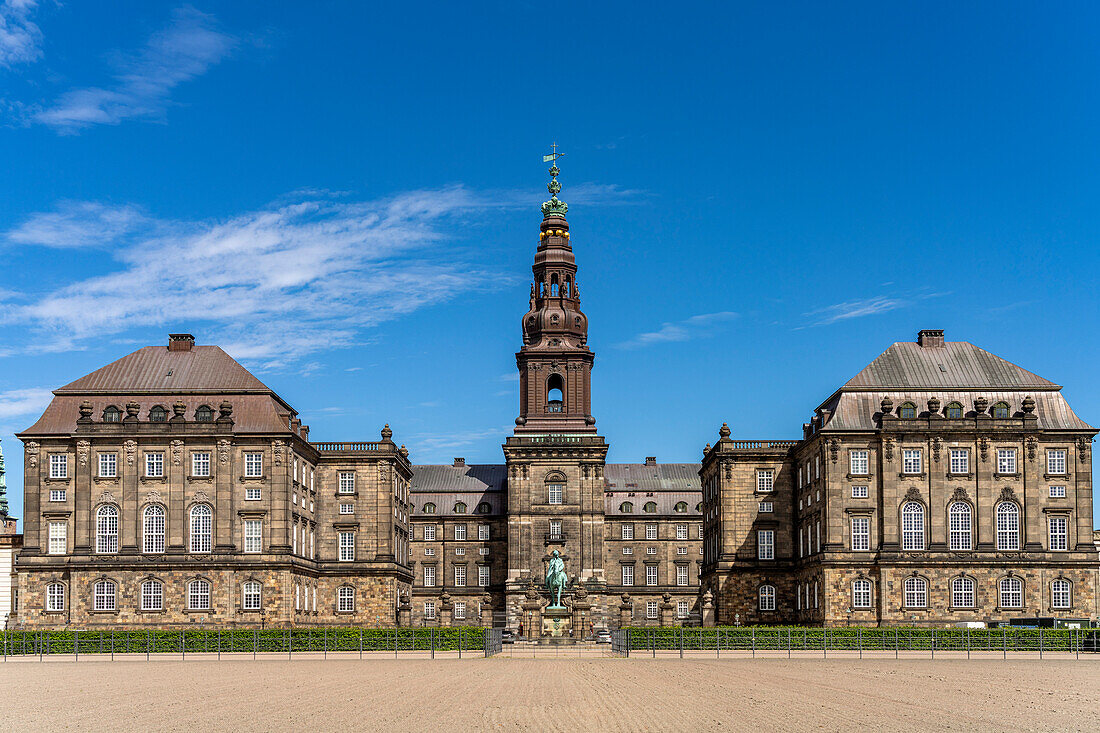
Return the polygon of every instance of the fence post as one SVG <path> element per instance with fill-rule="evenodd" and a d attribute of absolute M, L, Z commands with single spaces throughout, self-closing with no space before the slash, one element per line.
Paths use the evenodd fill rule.
<path fill-rule="evenodd" d="M 656 651 L 655 642 L 655 634 L 652 628 L 649 632 L 651 642 L 651 646 L 652 658 L 655 658 L 655 649 Z"/>
<path fill-rule="evenodd" d="M 823 658 L 827 658 L 827 643 L 828 645 L 827 627 L 823 626 Z"/>
<path fill-rule="evenodd" d="M 181 629 L 180 633 L 181 647 L 181 661 L 186 659 L 186 638 L 184 633 Z"/>
<path fill-rule="evenodd" d="M 327 659 L 327 627 L 323 629 L 323 635 L 324 655 L 324 659 Z"/>
<path fill-rule="evenodd" d="M 1040 626 L 1039 633 L 1039 655 L 1041 660 L 1043 657 L 1044 637 L 1043 630 Z"/>
<path fill-rule="evenodd" d="M 934 661 L 935 648 L 936 644 L 935 643 L 936 639 L 935 634 L 935 628 L 932 628 L 931 633 L 931 657 Z"/>
<path fill-rule="evenodd" d="M 755 658 L 755 626 L 751 630 L 751 639 L 752 653 L 752 657 Z"/>
<path fill-rule="evenodd" d="M 149 661 L 150 657 L 151 635 L 151 631 L 147 629 L 147 661 Z"/>
<path fill-rule="evenodd" d="M 683 626 L 681 626 L 679 635 L 680 649 L 679 648 L 680 653 L 680 657 L 682 660 L 683 656 L 684 647 L 683 640 Z"/>
<path fill-rule="evenodd" d="M 862 659 L 862 646 L 861 631 L 861 627 L 857 627 L 857 645 L 859 652 L 859 658 Z"/>
<path fill-rule="evenodd" d="M 788 657 L 790 660 L 791 656 L 791 630 L 789 626 L 788 628 Z"/>
<path fill-rule="evenodd" d="M 898 659 L 898 632 L 897 628 L 894 629 L 895 645 L 895 659 Z"/>
<path fill-rule="evenodd" d="M 292 649 L 293 639 L 292 630 L 288 628 L 287 631 L 288 660 L 288 661 L 292 660 Z"/>
<path fill-rule="evenodd" d="M 434 627 L 430 627 L 430 637 L 431 657 L 434 661 L 435 655 L 435 648 Z"/>
<path fill-rule="evenodd" d="M 114 633 L 112 630 L 111 641 L 111 646 L 110 650 L 111 656 L 111 661 L 114 661 Z"/>
<path fill-rule="evenodd" d="M 217 657 L 220 662 L 221 648 L 221 637 L 222 633 L 220 629 L 217 632 Z"/>
<path fill-rule="evenodd" d="M 459 647 L 459 659 L 463 658 L 462 657 L 462 648 L 464 644 L 464 627 L 460 627 L 460 635 L 458 647 Z"/>
<path fill-rule="evenodd" d="M 255 662 L 257 652 L 258 644 L 258 631 L 254 629 L 254 660 Z"/>
<path fill-rule="evenodd" d="M 722 630 L 720 626 L 716 631 L 716 658 L 720 658 L 721 640 L 721 636 Z"/>
<path fill-rule="evenodd" d="M 1003 651 L 1003 659 L 1007 660 L 1007 634 L 1006 627 L 1002 627 Z"/>
<path fill-rule="evenodd" d="M 74 661 L 79 661 L 79 629 L 76 629 L 74 637 L 74 653 L 75 657 Z"/>

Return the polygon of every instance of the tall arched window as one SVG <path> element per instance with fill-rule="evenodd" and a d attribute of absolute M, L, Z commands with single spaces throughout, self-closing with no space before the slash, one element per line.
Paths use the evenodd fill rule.
<path fill-rule="evenodd" d="M 207 581 L 203 579 L 197 579 L 191 581 L 188 585 L 188 608 L 192 610 L 209 610 L 211 601 L 211 584 Z"/>
<path fill-rule="evenodd" d="M 911 501 L 904 504 L 902 508 L 902 550 L 924 550 L 925 537 L 924 506 L 918 502 Z"/>
<path fill-rule="evenodd" d="M 547 385 L 547 412 L 564 412 L 563 390 L 564 390 L 563 380 L 560 374 L 553 374 L 548 378 Z"/>
<path fill-rule="evenodd" d="M 247 581 L 242 584 L 242 608 L 246 610 L 259 610 L 261 607 L 261 584 L 256 581 Z"/>
<path fill-rule="evenodd" d="M 999 585 L 999 606 L 1002 608 L 1021 608 L 1023 605 L 1022 586 L 1022 582 L 1019 578 L 1011 577 L 1002 578 Z"/>
<path fill-rule="evenodd" d="M 901 405 L 899 409 L 899 416 L 904 419 L 911 419 L 916 417 L 917 413 L 915 405 L 909 401 Z"/>
<path fill-rule="evenodd" d="M 619 507 L 620 513 L 632 513 L 634 509 L 632 502 L 622 502 Z"/>
<path fill-rule="evenodd" d="M 963 417 L 963 409 L 961 404 L 957 402 L 950 402 L 946 408 L 946 417 L 950 419 L 959 419 Z"/>
<path fill-rule="evenodd" d="M 65 608 L 65 586 L 61 583 L 49 583 L 46 587 L 46 611 L 51 612 L 62 612 Z"/>
<path fill-rule="evenodd" d="M 148 611 L 158 611 L 163 610 L 163 585 L 159 580 L 145 580 L 141 585 L 141 609 Z"/>
<path fill-rule="evenodd" d="M 953 551 L 968 551 L 972 549 L 971 508 L 966 502 L 958 501 L 952 503 L 949 508 L 949 549 Z"/>
<path fill-rule="evenodd" d="M 93 608 L 97 611 L 112 611 L 117 610 L 116 595 L 116 585 L 113 581 L 107 580 L 101 580 L 94 583 L 93 590 Z"/>
<path fill-rule="evenodd" d="M 1010 416 L 1008 404 L 1004 402 L 998 402 L 993 407 L 993 418 L 1007 418 Z"/>
<path fill-rule="evenodd" d="M 167 412 L 165 408 L 158 405 L 150 409 L 149 416 L 150 422 L 157 423 L 163 423 L 167 421 Z"/>
<path fill-rule="evenodd" d="M 143 532 L 143 553 L 163 553 L 165 549 L 165 512 L 162 506 L 156 505 L 148 505 L 144 511 Z"/>
<path fill-rule="evenodd" d="M 907 577 L 904 582 L 904 600 L 906 608 L 926 608 L 928 599 L 927 594 L 927 582 L 924 578 L 916 577 Z"/>
<path fill-rule="evenodd" d="M 1055 579 L 1051 585 L 1051 607 L 1057 609 L 1067 609 L 1071 608 L 1071 584 L 1069 580 L 1063 579 Z"/>
<path fill-rule="evenodd" d="M 207 553 L 212 551 L 212 510 L 210 506 L 205 504 L 196 504 L 190 510 L 190 552 L 195 553 Z"/>
<path fill-rule="evenodd" d="M 96 553 L 118 553 L 118 509 L 112 505 L 102 505 L 96 512 Z"/>
<path fill-rule="evenodd" d="M 971 608 L 975 607 L 975 581 L 967 577 L 955 577 L 951 583 L 951 608 Z"/>
<path fill-rule="evenodd" d="M 776 590 L 774 586 L 770 585 L 762 585 L 759 589 L 759 610 L 764 611 L 774 611 L 776 608 Z"/>
<path fill-rule="evenodd" d="M 655 502 L 646 502 L 643 507 L 643 511 L 647 513 L 654 513 L 658 510 Z"/>
<path fill-rule="evenodd" d="M 870 608 L 872 604 L 872 587 L 869 579 L 855 579 L 852 584 L 852 604 L 853 608 Z"/>
<path fill-rule="evenodd" d="M 1019 508 L 1014 502 L 1006 501 L 998 504 L 996 508 L 996 541 L 998 550 L 1018 550 L 1020 541 L 1019 534 Z"/>

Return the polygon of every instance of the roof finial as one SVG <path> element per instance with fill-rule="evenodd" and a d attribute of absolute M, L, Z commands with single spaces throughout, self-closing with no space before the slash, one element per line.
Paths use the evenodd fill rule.
<path fill-rule="evenodd" d="M 552 153 L 543 156 L 543 162 L 552 162 L 550 169 L 551 180 L 546 187 L 551 194 L 551 201 L 544 202 L 541 207 L 544 214 L 544 219 L 553 216 L 564 217 L 568 209 L 568 205 L 556 197 L 561 190 L 561 184 L 556 180 L 560 172 L 556 162 L 565 153 L 559 153 L 557 144 L 555 141 L 552 145 Z"/>

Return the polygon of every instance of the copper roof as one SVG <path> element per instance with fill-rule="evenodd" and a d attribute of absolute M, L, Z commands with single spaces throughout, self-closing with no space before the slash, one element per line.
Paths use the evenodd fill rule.
<path fill-rule="evenodd" d="M 1060 386 L 968 342 L 947 342 L 940 346 L 922 346 L 915 342 L 896 342 L 844 385 L 843 389 L 876 388 L 965 388 L 1055 390 Z"/>
<path fill-rule="evenodd" d="M 701 492 L 699 472 L 701 465 L 697 463 L 674 463 L 638 464 L 605 464 L 605 475 L 609 491 L 668 491 L 673 490 Z"/>
<path fill-rule="evenodd" d="M 506 479 L 506 466 L 502 464 L 458 465 L 414 465 L 410 488 L 414 492 L 439 492 L 460 491 L 467 492 L 504 491 Z"/>
<path fill-rule="evenodd" d="M 180 393 L 273 392 L 218 346 L 194 346 L 190 351 L 171 351 L 165 346 L 148 346 L 131 353 L 55 391 L 55 393 L 150 393 L 171 394 Z"/>

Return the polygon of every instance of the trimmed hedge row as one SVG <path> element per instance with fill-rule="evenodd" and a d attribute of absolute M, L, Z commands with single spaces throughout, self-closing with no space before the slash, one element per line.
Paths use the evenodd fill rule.
<path fill-rule="evenodd" d="M 627 629 L 631 649 L 677 649 L 716 650 L 871 650 L 978 651 L 1073 651 L 1088 643 L 1085 639 L 1096 634 L 1096 630 L 1055 629 L 997 628 L 855 627 L 830 628 L 785 626 L 688 628 L 670 627 L 661 628 L 631 627 Z"/>
<path fill-rule="evenodd" d="M 0 631 L 4 652 L 8 655 L 127 653 L 263 653 L 389 651 L 430 651 L 483 650 L 487 631 L 480 627 L 463 627 L 388 629 L 342 627 L 309 629 L 153 630 L 82 630 Z"/>

